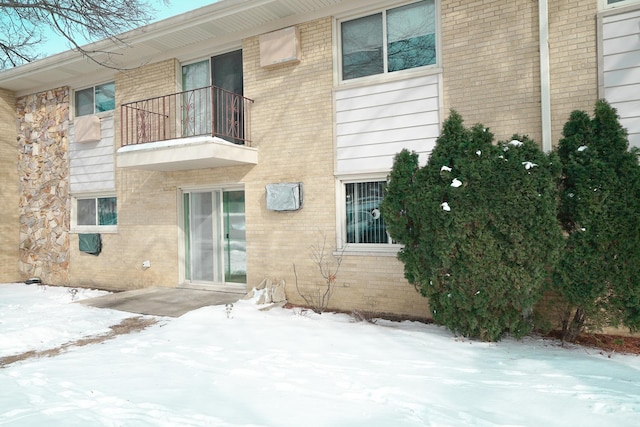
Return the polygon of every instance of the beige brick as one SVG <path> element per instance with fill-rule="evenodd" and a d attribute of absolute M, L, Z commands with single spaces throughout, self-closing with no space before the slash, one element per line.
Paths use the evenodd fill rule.
<path fill-rule="evenodd" d="M 19 181 L 17 164 L 18 156 L 18 149 L 16 123 L 16 115 L 15 96 L 11 91 L 0 89 L 0 207 L 0 257 L 0 282 L 10 282 L 19 280 L 20 276 L 18 272 L 19 222 L 19 203 L 18 186 Z"/>
<path fill-rule="evenodd" d="M 71 235 L 70 280 L 73 285 L 118 290 L 157 286 L 173 287 L 178 283 L 177 259 L 178 243 L 176 192 L 175 186 L 167 183 L 165 174 L 138 170 L 116 169 L 116 182 L 118 202 L 118 234 L 102 234 L 103 246 L 101 254 L 97 257 L 79 252 L 77 235 Z M 116 77 L 116 106 L 128 102 L 176 92 L 178 79 L 176 61 L 172 59 L 119 73 Z M 151 260 L 152 268 L 144 270 L 141 263 L 146 260 Z M 119 129 L 119 106 L 115 112 L 116 129 Z M 120 133 L 116 131 L 115 151 L 120 145 Z"/>
<path fill-rule="evenodd" d="M 597 2 L 586 2 L 578 0 L 564 0 L 560 2 L 549 2 L 549 34 L 551 82 L 552 132 L 552 139 L 556 145 L 561 137 L 563 127 L 573 110 L 579 109 L 591 113 L 598 98 L 597 76 L 596 25 Z M 579 85 L 575 82 L 584 82 Z"/>

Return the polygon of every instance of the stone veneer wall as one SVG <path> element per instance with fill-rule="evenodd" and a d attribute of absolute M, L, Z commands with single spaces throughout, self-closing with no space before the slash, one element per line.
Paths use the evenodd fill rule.
<path fill-rule="evenodd" d="M 18 136 L 19 214 L 19 270 L 22 278 L 37 277 L 47 284 L 63 285 L 68 283 L 69 253 L 69 225 L 70 215 L 68 151 L 67 137 L 69 114 L 69 87 L 62 87 L 21 97 L 16 100 Z"/>
<path fill-rule="evenodd" d="M 15 115 L 15 97 L 12 91 L 0 89 L 0 205 L 3 209 L 0 209 L 0 282 L 11 282 L 19 280 L 18 269 L 18 179 L 16 162 L 18 157 L 17 150 Z"/>

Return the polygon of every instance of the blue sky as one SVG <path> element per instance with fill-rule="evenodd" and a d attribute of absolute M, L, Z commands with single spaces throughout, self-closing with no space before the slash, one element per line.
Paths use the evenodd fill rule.
<path fill-rule="evenodd" d="M 152 20 L 154 22 L 211 4 L 218 0 L 171 0 L 167 6 L 162 0 L 150 0 L 149 2 L 157 12 Z M 48 56 L 65 51 L 70 49 L 69 41 L 51 32 L 46 32 L 45 36 L 48 40 L 42 44 L 39 49 L 43 57 Z"/>

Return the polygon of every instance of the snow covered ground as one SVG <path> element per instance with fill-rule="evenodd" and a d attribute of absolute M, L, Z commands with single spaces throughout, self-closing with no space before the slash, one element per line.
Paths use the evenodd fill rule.
<path fill-rule="evenodd" d="M 441 327 L 411 322 L 355 322 L 347 315 L 276 309 L 262 313 L 249 301 L 234 305 L 229 318 L 224 306 L 202 308 L 176 319 L 158 318 L 158 323 L 141 332 L 123 335 L 99 344 L 70 348 L 56 357 L 30 358 L 0 368 L 0 425 L 21 426 L 403 426 L 638 426 L 640 421 L 640 357 L 600 354 L 597 350 L 581 348 L 562 349 L 554 342 L 530 337 L 520 342 L 507 339 L 494 345 L 457 338 Z M 73 304 L 70 289 L 18 284 L 0 285 L 0 358 L 32 349 L 47 349 L 86 335 L 101 333 L 131 314 Z M 79 290 L 75 299 L 93 296 L 102 292 Z"/>

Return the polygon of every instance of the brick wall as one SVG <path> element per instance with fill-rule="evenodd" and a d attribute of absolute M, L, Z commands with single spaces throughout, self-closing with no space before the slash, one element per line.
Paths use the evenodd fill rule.
<path fill-rule="evenodd" d="M 246 40 L 243 45 L 245 69 L 245 94 L 255 100 L 253 111 L 253 132 L 255 144 L 259 150 L 259 164 L 247 178 L 247 226 L 249 287 L 256 285 L 264 278 L 284 278 L 289 286 L 293 284 L 293 263 L 297 264 L 304 281 L 308 276 L 309 264 L 309 247 L 322 231 L 331 243 L 335 242 L 335 185 L 333 179 L 332 71 L 331 34 L 331 19 L 325 19 L 300 25 L 302 55 L 300 63 L 270 68 L 260 68 L 258 37 Z M 265 193 L 266 183 L 303 182 L 304 200 L 302 209 L 294 212 L 275 212 L 266 210 Z"/>
<path fill-rule="evenodd" d="M 0 88 L 0 206 L 3 206 L 0 210 L 0 283 L 20 280 L 18 272 L 18 244 L 19 226 L 18 203 L 19 199 L 18 190 L 18 175 L 17 170 L 18 148 L 16 128 L 15 97 L 13 93 Z"/>
<path fill-rule="evenodd" d="M 330 17 L 299 25 L 302 49 L 301 62 L 270 68 L 260 68 L 258 36 L 243 41 L 245 95 L 255 101 L 252 107 L 252 145 L 259 149 L 259 165 L 243 166 L 162 173 L 120 169 L 116 170 L 119 213 L 117 234 L 103 234 L 103 252 L 97 257 L 77 252 L 77 236 L 71 236 L 72 258 L 71 277 L 74 285 L 93 286 L 111 289 L 130 289 L 147 286 L 176 286 L 179 282 L 179 244 L 178 206 L 179 189 L 245 184 L 248 288 L 258 285 L 265 278 L 286 280 L 288 297 L 295 303 L 303 302 L 296 291 L 292 264 L 296 263 L 300 287 L 309 287 L 321 280 L 316 264 L 312 261 L 310 247 L 326 236 L 328 255 L 335 249 L 336 203 L 335 193 L 332 95 L 333 91 L 332 26 Z M 426 303 L 403 278 L 401 265 L 394 257 L 346 256 L 337 282 L 342 285 L 335 293 L 331 307 L 337 309 L 356 309 L 426 317 Z M 176 91 L 179 66 L 175 61 L 166 61 L 116 76 L 117 104 Z M 304 190 L 304 208 L 295 212 L 274 212 L 266 209 L 265 184 L 302 181 Z M 151 261 L 151 268 L 145 271 L 140 264 L 147 259 Z"/>
<path fill-rule="evenodd" d="M 294 303 L 304 303 L 295 289 L 294 263 L 296 267 L 299 285 L 305 293 L 323 281 L 316 264 L 311 257 L 311 245 L 321 245 L 326 237 L 326 253 L 330 258 L 335 249 L 336 235 L 336 196 L 335 192 L 332 96 L 333 72 L 331 19 L 327 18 L 300 25 L 302 56 L 300 63 L 265 69 L 259 67 L 259 48 L 257 36 L 244 42 L 245 82 L 245 94 L 255 100 L 253 112 L 253 128 L 255 143 L 259 148 L 259 165 L 252 169 L 246 178 L 247 204 L 247 226 L 249 287 L 255 286 L 264 278 L 285 279 L 288 299 Z M 428 305 L 404 279 L 402 265 L 392 256 L 377 256 L 345 255 L 337 277 L 337 287 L 329 305 L 334 309 L 393 313 L 407 316 L 428 317 Z M 295 212 L 272 212 L 265 209 L 265 184 L 300 180 L 304 186 L 304 208 Z"/>
<path fill-rule="evenodd" d="M 133 289 L 151 286 L 176 286 L 178 279 L 177 252 L 178 244 L 176 187 L 167 183 L 166 173 L 115 168 L 118 208 L 118 234 L 102 234 L 103 246 L 101 255 L 97 256 L 81 253 L 78 249 L 78 235 L 71 235 L 71 254 L 70 281 L 75 286 L 97 287 L 105 289 Z M 120 105 L 127 102 L 176 92 L 178 79 L 176 60 L 169 60 L 118 73 L 115 79 L 116 89 L 116 108 L 115 112 L 116 134 L 115 151 L 120 147 L 119 121 Z M 143 269 L 141 263 L 149 259 L 153 268 Z"/>
<path fill-rule="evenodd" d="M 451 108 L 461 113 L 467 127 L 479 122 L 490 128 L 498 141 L 510 138 L 513 133 L 527 134 L 537 141 L 541 141 L 540 84 L 537 1 L 460 0 L 446 1 L 442 1 L 442 57 L 444 73 L 444 101 L 445 113 L 447 117 Z"/>
<path fill-rule="evenodd" d="M 490 128 L 498 140 L 508 139 L 513 133 L 527 134 L 541 144 L 540 82 L 538 1 L 515 2 L 500 0 L 442 0 L 442 54 L 444 74 L 444 99 L 445 113 L 455 108 L 463 117 L 468 126 L 479 122 Z M 549 2 L 549 33 L 552 127 L 552 140 L 554 147 L 560 138 L 564 124 L 574 109 L 582 109 L 591 112 L 597 98 L 596 1 L 564 0 Z"/>
<path fill-rule="evenodd" d="M 573 110 L 580 109 L 592 114 L 598 97 L 597 71 L 597 52 L 596 21 L 597 1 L 563 0 L 563 1 L 549 1 L 549 32 L 552 123 L 552 138 L 555 147 L 561 137 L 562 129 Z"/>

